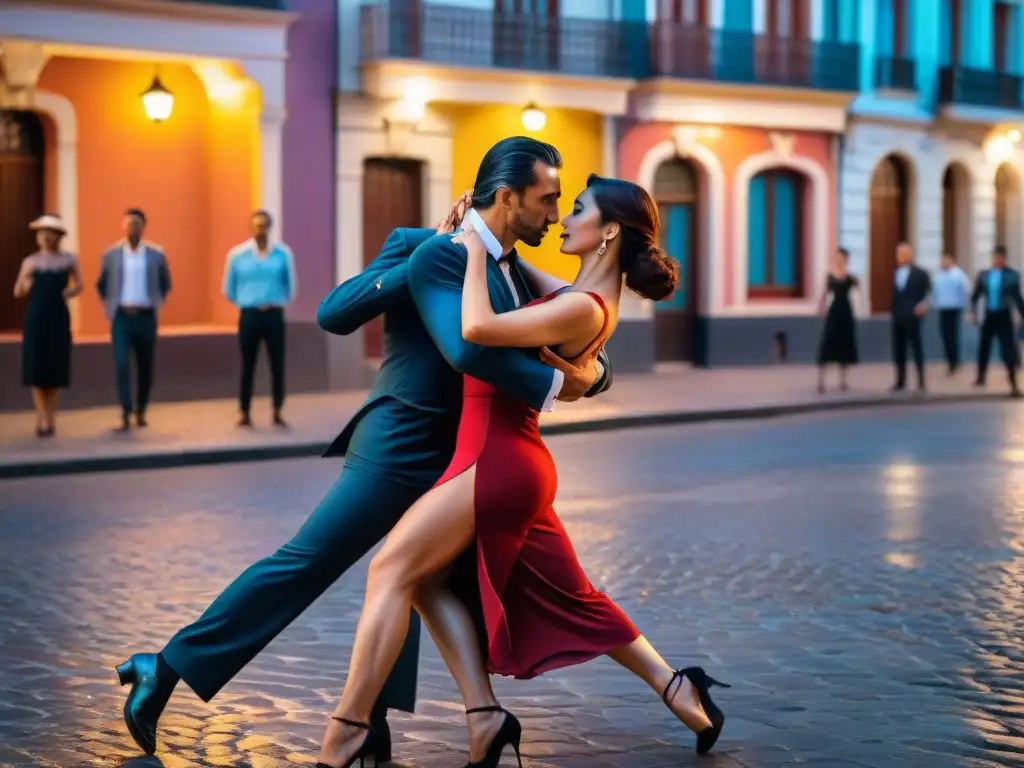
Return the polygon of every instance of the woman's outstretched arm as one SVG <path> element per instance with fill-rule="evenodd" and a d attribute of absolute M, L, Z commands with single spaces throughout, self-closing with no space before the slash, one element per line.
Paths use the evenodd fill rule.
<path fill-rule="evenodd" d="M 464 340 L 483 346 L 529 348 L 553 346 L 576 339 L 592 330 L 596 335 L 603 323 L 602 311 L 593 299 L 584 294 L 568 292 L 544 303 L 501 314 L 495 313 L 491 304 L 487 282 L 487 260 L 489 256 L 477 232 L 465 229 L 452 240 L 467 248 L 467 267 L 463 286 L 462 309 L 462 334 Z"/>

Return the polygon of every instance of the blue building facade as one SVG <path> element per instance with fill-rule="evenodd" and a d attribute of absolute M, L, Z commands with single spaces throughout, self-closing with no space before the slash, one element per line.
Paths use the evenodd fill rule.
<path fill-rule="evenodd" d="M 1016 0 L 860 0 L 861 93 L 851 106 L 848 130 L 843 138 L 839 198 L 839 241 L 852 252 L 852 269 L 863 275 L 871 314 L 883 317 L 890 307 L 895 244 L 903 239 L 915 246 L 919 265 L 935 270 L 944 251 L 953 254 L 970 275 L 986 265 L 993 245 L 1007 245 L 1013 263 L 1024 265 L 1020 184 L 1023 168 L 1019 129 L 1024 116 L 1024 10 Z"/>

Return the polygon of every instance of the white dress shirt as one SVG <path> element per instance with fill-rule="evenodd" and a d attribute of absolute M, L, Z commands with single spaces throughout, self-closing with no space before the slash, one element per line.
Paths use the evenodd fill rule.
<path fill-rule="evenodd" d="M 901 291 L 906 287 L 910 272 L 910 265 L 902 265 L 897 268 L 895 272 L 895 284 L 897 289 Z"/>
<path fill-rule="evenodd" d="M 937 309 L 953 309 L 960 310 L 965 309 L 972 291 L 972 286 L 964 270 L 958 264 L 946 269 L 941 269 L 933 281 L 932 295 L 934 304 Z"/>
<path fill-rule="evenodd" d="M 146 249 L 144 244 L 140 242 L 137 250 L 133 250 L 126 241 L 122 247 L 122 261 L 120 295 L 120 305 L 125 307 L 152 308 L 152 303 L 147 286 Z"/>
<path fill-rule="evenodd" d="M 510 290 L 517 308 L 522 305 L 522 299 L 511 276 L 510 265 L 507 260 L 501 260 L 504 255 L 501 244 L 489 229 L 481 217 L 474 209 L 470 208 L 467 212 L 466 216 L 469 220 L 473 229 L 478 232 L 489 254 L 496 260 Z M 543 405 L 542 411 L 553 411 L 555 402 L 564 382 L 564 373 L 554 368 L 554 375 L 551 389 Z"/>

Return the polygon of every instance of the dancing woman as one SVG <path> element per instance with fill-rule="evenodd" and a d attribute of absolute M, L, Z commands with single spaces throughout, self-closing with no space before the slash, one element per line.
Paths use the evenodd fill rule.
<path fill-rule="evenodd" d="M 375 734 L 366 720 L 403 641 L 411 606 L 421 614 L 461 690 L 469 717 L 471 766 L 496 766 L 506 745 L 518 752 L 521 728 L 517 719 L 499 706 L 488 681 L 478 639 L 468 610 L 445 585 L 451 563 L 466 549 L 475 546 L 489 672 L 524 678 L 607 654 L 648 683 L 684 724 L 697 733 L 697 752 L 706 753 L 718 738 L 725 718 L 707 694 L 714 681 L 699 668 L 673 671 L 615 603 L 592 587 L 552 506 L 556 490 L 556 467 L 539 434 L 537 410 L 472 377 L 465 377 L 462 418 L 453 462 L 438 484 L 402 518 L 370 565 L 366 596 L 342 698 L 327 727 L 319 759 L 321 768 L 350 767 L 374 752 Z M 521 188 L 478 189 L 460 234 L 435 237 L 419 248 L 410 261 L 410 287 L 421 314 L 437 344 L 451 361 L 486 352 L 487 347 L 552 348 L 571 363 L 584 360 L 603 345 L 616 327 L 622 283 L 653 301 L 670 295 L 678 280 L 677 265 L 659 249 L 656 205 L 643 189 L 627 182 L 592 176 L 564 223 L 562 252 L 581 256 L 581 269 L 571 289 L 546 296 L 520 310 L 496 314 L 493 305 L 509 307 L 498 263 L 512 251 L 517 210 L 526 198 L 549 190 L 557 176 L 554 165 L 523 156 L 524 174 L 534 182 Z M 443 331 L 446 325 L 461 326 L 461 338 L 454 340 Z"/>

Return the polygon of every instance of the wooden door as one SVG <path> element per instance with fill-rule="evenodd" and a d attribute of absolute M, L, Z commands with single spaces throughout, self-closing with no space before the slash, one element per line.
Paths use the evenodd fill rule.
<path fill-rule="evenodd" d="M 943 178 L 942 205 L 943 209 L 942 230 L 942 252 L 952 254 L 957 260 L 961 256 L 959 247 L 960 241 L 960 234 L 958 230 L 959 216 L 957 178 L 954 169 L 951 165 L 946 171 Z"/>
<path fill-rule="evenodd" d="M 394 158 L 366 159 L 364 171 L 363 206 L 363 234 L 364 266 L 369 264 L 376 257 L 389 234 L 397 227 L 423 227 L 422 167 L 419 161 Z M 383 319 L 379 318 L 364 326 L 364 352 L 367 359 L 380 359 L 383 355 Z"/>
<path fill-rule="evenodd" d="M 655 196 L 658 204 L 661 223 L 661 244 L 666 253 L 679 263 L 680 274 L 679 286 L 673 296 L 655 305 L 655 345 L 656 359 L 668 361 L 694 361 L 697 316 L 696 271 L 698 262 L 699 224 L 699 179 L 697 169 L 689 161 L 675 160 L 664 164 L 658 171 L 655 178 Z"/>
<path fill-rule="evenodd" d="M 891 156 L 882 160 L 872 178 L 870 193 L 870 265 L 871 309 L 874 314 L 891 312 L 893 298 L 896 248 L 901 241 L 907 240 L 907 189 L 905 168 L 899 159 Z"/>
<path fill-rule="evenodd" d="M 15 332 L 21 329 L 25 308 L 25 300 L 12 299 L 13 289 L 22 260 L 36 250 L 35 235 L 28 228 L 30 223 L 43 213 L 44 199 L 43 153 L 44 149 L 42 126 L 37 116 L 30 112 L 0 111 L 0 332 Z"/>

